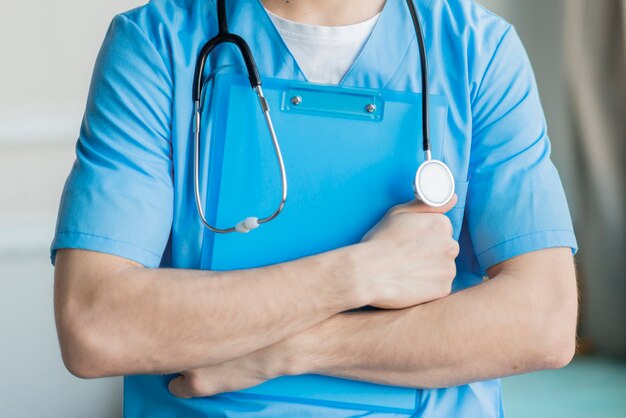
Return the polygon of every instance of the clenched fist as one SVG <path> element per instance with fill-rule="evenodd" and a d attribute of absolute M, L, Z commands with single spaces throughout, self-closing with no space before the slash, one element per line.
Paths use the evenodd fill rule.
<path fill-rule="evenodd" d="M 391 208 L 382 220 L 366 234 L 356 248 L 359 253 L 356 264 L 369 305 L 385 309 L 400 309 L 427 302 L 447 296 L 451 291 L 451 284 L 456 274 L 455 259 L 459 252 L 459 246 L 452 236 L 453 232 L 451 222 L 445 215 L 457 202 L 456 195 L 449 204 L 440 208 L 429 207 L 418 201 L 413 201 Z"/>

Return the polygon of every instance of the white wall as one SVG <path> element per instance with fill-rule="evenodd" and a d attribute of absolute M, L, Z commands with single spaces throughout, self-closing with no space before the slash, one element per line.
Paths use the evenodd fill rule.
<path fill-rule="evenodd" d="M 114 13 L 139 5 L 139 1 L 125 0 L 91 1 L 67 0 L 45 1 L 16 1 L 0 0 L 0 368 L 4 377 L 0 383 L 0 416 L 15 418 L 111 418 L 121 416 L 121 378 L 84 381 L 71 376 L 62 364 L 55 332 L 52 302 L 53 271 L 47 259 L 60 192 L 74 157 L 74 144 L 77 136 L 94 60 L 108 24 Z"/>
<path fill-rule="evenodd" d="M 0 254 L 36 248 L 40 250 L 49 245 L 52 224 L 63 182 L 73 159 L 73 148 L 78 132 L 94 61 L 108 24 L 114 13 L 139 5 L 140 1 L 124 0 L 93 1 L 63 0 L 50 2 L 41 0 L 19 2 L 0 0 L 0 191 Z"/>
<path fill-rule="evenodd" d="M 74 156 L 73 147 L 77 136 L 94 60 L 112 14 L 140 5 L 141 1 L 123 0 L 95 1 L 91 0 L 17 1 L 0 0 L 0 304 L 2 311 L 0 318 L 0 365 L 4 378 L 0 383 L 0 414 L 7 417 L 112 418 L 120 415 L 121 379 L 83 381 L 72 377 L 62 365 L 55 334 L 52 305 L 52 269 L 48 261 L 48 253 L 60 192 Z M 565 0 L 483 0 L 486 5 L 515 23 L 534 63 L 555 147 L 555 157 L 571 196 L 573 188 L 565 91 L 560 64 L 560 10 Z"/>

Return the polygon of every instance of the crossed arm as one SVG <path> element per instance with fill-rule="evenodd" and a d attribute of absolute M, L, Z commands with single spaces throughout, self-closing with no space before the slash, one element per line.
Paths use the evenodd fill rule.
<path fill-rule="evenodd" d="M 542 369 L 564 367 L 574 355 L 577 302 L 577 296 L 571 252 L 570 248 L 556 248 L 526 254 L 494 267 L 488 273 L 493 279 L 474 287 L 435 301 L 400 311 L 384 311 L 373 314 L 339 315 L 325 322 L 302 336 L 305 347 L 316 347 L 308 359 L 296 363 L 295 372 L 317 372 L 343 377 L 411 387 L 449 387 L 476 381 Z"/>
<path fill-rule="evenodd" d="M 421 387 L 443 387 L 532 370 L 561 367 L 569 362 L 574 352 L 577 299 L 573 262 L 570 248 L 548 249 L 522 255 L 490 268 L 491 280 L 449 296 L 453 273 L 448 267 L 458 251 L 451 242 L 451 227 L 444 214 L 404 213 L 402 209 L 387 215 L 364 245 L 352 246 L 283 264 L 256 269 L 225 272 L 147 269 L 114 256 L 79 250 L 60 250 L 55 271 L 55 310 L 63 357 L 69 371 L 83 378 L 125 374 L 184 372 L 169 387 L 176 396 L 203 396 L 250 387 L 276 376 L 288 374 L 317 373 L 395 385 Z M 367 304 L 393 309 L 373 312 L 341 313 Z M 416 245 L 416 239 L 427 239 L 430 245 Z"/>
<path fill-rule="evenodd" d="M 570 248 L 553 248 L 525 254 L 495 266 L 488 272 L 491 280 L 441 299 L 402 310 L 339 314 L 305 331 L 274 345 L 226 363 L 189 372 L 171 382 L 170 390 L 179 397 L 209 396 L 218 393 L 243 389 L 281 375 L 313 373 L 393 385 L 424 388 L 449 387 L 492 378 L 544 369 L 561 368 L 568 364 L 574 354 L 577 304 L 576 280 Z"/>

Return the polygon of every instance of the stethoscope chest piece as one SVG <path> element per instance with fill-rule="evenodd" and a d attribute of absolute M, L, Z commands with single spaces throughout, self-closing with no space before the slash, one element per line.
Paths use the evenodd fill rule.
<path fill-rule="evenodd" d="M 432 207 L 440 207 L 444 206 L 452 199 L 455 190 L 454 183 L 454 178 L 449 168 L 442 161 L 431 159 L 422 163 L 419 167 L 416 173 L 413 184 L 415 196 L 419 200 Z"/>

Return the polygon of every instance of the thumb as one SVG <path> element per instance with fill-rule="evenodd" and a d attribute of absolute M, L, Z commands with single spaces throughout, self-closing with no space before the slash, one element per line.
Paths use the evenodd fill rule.
<path fill-rule="evenodd" d="M 392 208 L 389 213 L 393 215 L 404 213 L 440 213 L 442 214 L 446 213 L 453 208 L 456 204 L 458 200 L 458 197 L 455 193 L 447 204 L 441 207 L 433 207 L 426 204 L 416 199 L 410 201 L 403 204 L 398 205 Z"/>
<path fill-rule="evenodd" d="M 192 397 L 189 388 L 187 380 L 185 375 L 183 374 L 171 380 L 168 385 L 168 388 L 171 394 L 179 398 L 184 399 L 188 399 Z"/>

